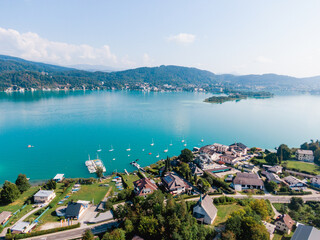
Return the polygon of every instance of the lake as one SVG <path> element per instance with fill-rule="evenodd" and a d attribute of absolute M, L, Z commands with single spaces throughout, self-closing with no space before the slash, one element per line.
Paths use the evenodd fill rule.
<path fill-rule="evenodd" d="M 198 146 L 215 143 L 230 144 L 234 142 L 241 142 L 250 147 L 254 146 L 271 149 L 282 143 L 286 143 L 291 147 L 297 147 L 303 142 L 319 138 L 320 132 L 320 97 L 307 95 L 287 96 L 277 96 L 271 99 L 250 99 L 237 102 L 228 102 L 221 104 L 212 104 L 202 102 L 211 94 L 182 92 L 176 93 L 159 93 L 153 92 L 147 93 L 135 91 L 108 91 L 40 92 L 33 92 L 8 94 L 0 92 L 0 184 L 7 180 L 14 181 L 19 173 L 24 173 L 33 180 L 48 179 L 53 177 L 58 173 L 64 173 L 66 177 L 85 177 L 96 176 L 88 173 L 85 162 L 90 154 L 91 159 L 95 158 L 99 148 L 103 149 L 99 154 L 107 169 L 107 175 L 113 171 L 135 170 L 129 163 L 134 160 L 139 159 L 140 165 L 145 166 L 168 156 L 178 155 L 184 147 L 183 138 L 189 149 Z M 109 152 L 112 144 L 114 151 Z M 28 144 L 35 148 L 27 148 Z M 166 154 L 163 149 L 169 149 Z M 126 151 L 130 147 L 132 151 Z M 154 146 L 151 145 L 153 138 Z"/>

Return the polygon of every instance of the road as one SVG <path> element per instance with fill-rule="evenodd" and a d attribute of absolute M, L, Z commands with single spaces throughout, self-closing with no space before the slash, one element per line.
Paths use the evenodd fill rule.
<path fill-rule="evenodd" d="M 319 201 L 320 203 L 320 194 L 316 194 L 315 191 L 313 194 L 309 195 L 305 195 L 299 196 L 301 195 L 296 196 L 292 195 L 286 196 L 280 196 L 268 194 L 262 195 L 254 195 L 250 196 L 251 197 L 255 199 L 267 199 L 272 203 L 289 203 L 291 198 L 294 197 L 300 197 L 305 201 Z M 224 194 L 224 196 L 233 197 L 233 198 L 242 199 L 247 198 L 249 197 L 248 195 L 238 194 L 231 195 L 228 194 Z M 196 198 L 191 198 L 185 200 L 187 201 L 195 201 L 199 199 L 199 197 L 194 197 Z M 223 196 L 221 195 L 211 195 L 212 198 L 217 198 Z"/>
<path fill-rule="evenodd" d="M 15 224 L 23 221 L 28 217 L 40 209 L 40 207 L 37 207 L 33 209 L 18 220 Z M 11 226 L 4 228 L 0 235 L 0 238 L 5 237 L 8 228 L 11 228 Z"/>
<path fill-rule="evenodd" d="M 60 240 L 73 239 L 80 238 L 85 231 L 85 230 L 90 229 L 91 229 L 94 234 L 97 234 L 105 232 L 112 227 L 118 224 L 115 220 L 113 220 L 106 223 L 90 225 L 91 226 L 81 226 L 80 228 L 69 230 L 64 231 L 50 234 L 39 236 L 28 238 L 25 239 L 34 240 Z"/>

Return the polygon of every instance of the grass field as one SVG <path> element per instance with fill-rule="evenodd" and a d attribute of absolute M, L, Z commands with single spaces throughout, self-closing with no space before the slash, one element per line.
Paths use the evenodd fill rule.
<path fill-rule="evenodd" d="M 134 188 L 133 182 L 140 179 L 139 176 L 135 175 L 123 175 L 123 178 L 126 183 L 127 183 L 130 188 Z"/>
<path fill-rule="evenodd" d="M 318 166 L 312 163 L 308 163 L 299 161 L 287 160 L 288 161 L 283 161 L 287 163 L 287 167 L 290 168 L 294 168 L 299 169 L 299 170 L 308 172 L 313 173 L 320 174 L 320 166 Z"/>
<path fill-rule="evenodd" d="M 103 185 L 106 182 L 99 182 L 101 183 L 96 183 L 88 185 L 81 185 L 81 187 L 79 191 L 75 193 L 72 194 L 69 199 L 74 201 L 81 200 L 90 201 L 94 200 L 94 204 L 97 204 L 103 199 L 109 188 L 110 187 L 101 186 L 99 185 Z"/>
<path fill-rule="evenodd" d="M 230 214 L 233 213 L 233 212 L 243 208 L 242 206 L 235 204 L 230 204 L 228 205 L 218 205 L 216 206 L 218 210 L 217 216 L 213 224 L 216 226 L 220 224 L 225 222 Z"/>
<path fill-rule="evenodd" d="M 31 198 L 39 189 L 39 187 L 38 186 L 34 186 L 30 188 L 25 192 L 14 202 L 10 204 L 2 206 L 0 206 L 0 211 L 9 211 L 13 213 L 21 208 L 29 198 Z"/>

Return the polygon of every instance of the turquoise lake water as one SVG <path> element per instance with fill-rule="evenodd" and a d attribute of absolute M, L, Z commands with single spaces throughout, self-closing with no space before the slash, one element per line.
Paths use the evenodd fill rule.
<path fill-rule="evenodd" d="M 230 144 L 234 142 L 242 142 L 250 147 L 255 146 L 265 148 L 273 148 L 282 143 L 286 143 L 291 147 L 296 147 L 307 140 L 320 138 L 320 97 L 307 95 L 291 96 L 277 96 L 271 99 L 253 99 L 217 104 L 204 103 L 203 100 L 210 95 L 202 93 L 153 93 L 114 91 L 77 92 L 48 92 L 16 93 L 12 94 L 0 93 L 0 184 L 5 180 L 14 181 L 19 173 L 24 173 L 33 180 L 53 178 L 56 173 L 64 173 L 68 177 L 83 177 L 96 176 L 89 174 L 84 164 L 88 157 L 95 158 L 99 144 L 102 150 L 99 154 L 107 169 L 107 173 L 114 171 L 135 170 L 129 163 L 137 158 L 142 166 L 148 165 L 162 158 L 179 154 L 184 147 L 181 141 L 184 138 L 188 148 L 215 143 Z M 108 152 L 112 144 L 114 151 Z M 27 148 L 30 143 L 35 148 Z M 131 152 L 126 151 L 130 144 Z M 153 138 L 154 146 L 150 146 Z M 163 152 L 168 147 L 168 153 Z M 204 138 L 203 144 L 199 141 Z M 172 142 L 173 146 L 168 145 Z M 160 158 L 155 157 L 159 154 Z"/>

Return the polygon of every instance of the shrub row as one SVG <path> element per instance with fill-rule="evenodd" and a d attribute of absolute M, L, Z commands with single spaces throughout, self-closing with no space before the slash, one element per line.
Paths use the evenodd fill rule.
<path fill-rule="evenodd" d="M 279 192 L 273 194 L 275 195 L 309 195 L 313 193 L 311 192 L 307 192 L 303 191 L 305 192 Z"/>

